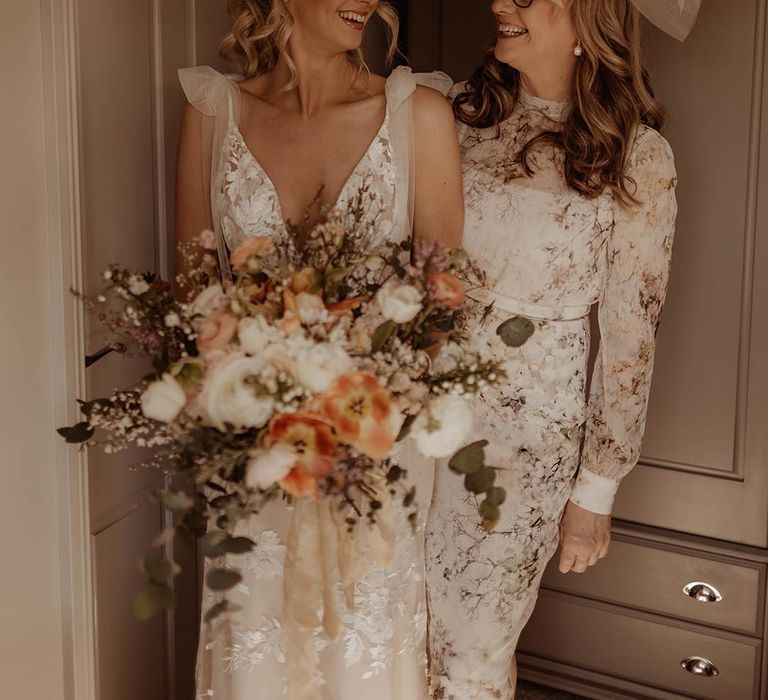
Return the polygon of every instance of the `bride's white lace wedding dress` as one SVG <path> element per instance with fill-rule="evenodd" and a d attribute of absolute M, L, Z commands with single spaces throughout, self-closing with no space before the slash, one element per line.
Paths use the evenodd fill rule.
<path fill-rule="evenodd" d="M 397 529 L 394 558 L 386 568 L 375 566 L 355 585 L 354 607 L 350 610 L 339 591 L 339 607 L 343 615 L 341 635 L 332 640 L 318 626 L 312 642 L 318 659 L 314 690 L 302 696 L 319 700 L 420 700 L 426 697 L 426 612 L 424 582 L 423 528 L 432 488 L 433 465 L 405 446 L 399 460 L 416 486 L 421 508 L 415 531 L 397 501 L 395 514 Z M 233 558 L 232 564 L 242 569 L 243 581 L 229 597 L 242 610 L 212 624 L 202 623 L 197 672 L 197 698 L 219 700 L 275 700 L 287 696 L 283 614 L 283 576 L 287 537 L 294 510 L 283 502 L 273 502 L 244 525 L 237 534 L 250 536 L 258 545 L 253 552 Z M 211 149 L 214 155 L 211 176 L 212 224 L 230 249 L 250 235 L 270 235 L 278 246 L 292 246 L 275 187 L 245 142 L 238 126 L 240 91 L 235 79 L 218 74 L 208 67 L 182 70 L 180 76 L 189 101 L 208 117 Z M 342 190 L 337 205 L 342 209 L 363 192 L 369 241 L 372 251 L 385 240 L 401 240 L 411 236 L 411 97 L 416 87 L 416 78 L 407 68 L 395 70 L 386 85 L 386 115 L 379 131 Z M 217 601 L 214 594 L 205 594 L 202 615 Z"/>

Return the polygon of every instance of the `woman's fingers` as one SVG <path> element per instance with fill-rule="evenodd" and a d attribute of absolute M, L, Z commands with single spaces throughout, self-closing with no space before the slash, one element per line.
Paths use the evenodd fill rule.
<path fill-rule="evenodd" d="M 561 551 L 559 569 L 562 574 L 570 572 L 583 573 L 607 555 L 610 539 L 610 516 L 595 514 L 569 502 L 565 510 L 560 526 L 560 537 Z"/>

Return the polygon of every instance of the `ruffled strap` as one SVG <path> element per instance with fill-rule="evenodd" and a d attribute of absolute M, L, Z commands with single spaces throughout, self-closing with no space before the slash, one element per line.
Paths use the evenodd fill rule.
<path fill-rule="evenodd" d="M 444 96 L 454 83 L 445 73 L 413 73 L 410 68 L 402 66 L 394 70 L 387 81 L 385 92 L 390 119 L 394 160 L 397 176 L 397 183 L 395 201 L 395 219 L 400 230 L 402 238 L 410 238 L 412 234 L 415 190 L 415 154 L 413 134 L 412 96 L 418 84 L 440 91 Z"/>
<path fill-rule="evenodd" d="M 209 66 L 198 66 L 178 70 L 179 79 L 188 101 L 201 112 L 208 116 L 215 116 L 227 99 L 238 96 L 237 80 L 241 80 L 240 76 L 221 74 Z"/>
<path fill-rule="evenodd" d="M 217 237 L 218 256 L 224 284 L 231 282 L 232 274 L 229 262 L 229 255 L 222 230 L 220 204 L 221 199 L 219 195 L 227 169 L 227 136 L 231 129 L 239 124 L 240 114 L 240 91 L 237 83 L 242 80 L 241 76 L 220 74 L 208 65 L 181 69 L 178 72 L 180 82 L 190 104 L 204 115 L 201 144 L 204 168 L 203 177 L 206 189 L 209 193 L 208 220 Z"/>

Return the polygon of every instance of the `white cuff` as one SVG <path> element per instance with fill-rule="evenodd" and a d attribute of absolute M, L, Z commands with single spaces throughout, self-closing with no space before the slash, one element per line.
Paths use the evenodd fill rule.
<path fill-rule="evenodd" d="M 611 515 L 614 499 L 619 485 L 619 481 L 600 475 L 581 467 L 578 474 L 570 499 L 579 506 L 594 513 Z"/>

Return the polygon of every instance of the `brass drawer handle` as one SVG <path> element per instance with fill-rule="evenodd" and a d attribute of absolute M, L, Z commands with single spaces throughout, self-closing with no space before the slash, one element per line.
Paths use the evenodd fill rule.
<path fill-rule="evenodd" d="M 697 656 L 689 656 L 681 661 L 681 667 L 686 671 L 694 675 L 713 677 L 719 675 L 719 670 L 715 664 L 709 660 L 705 658 Z"/>
<path fill-rule="evenodd" d="M 684 593 L 690 597 L 700 602 L 711 603 L 717 603 L 723 600 L 723 596 L 717 588 L 710 584 L 698 581 L 694 581 L 687 584 L 683 589 Z"/>

